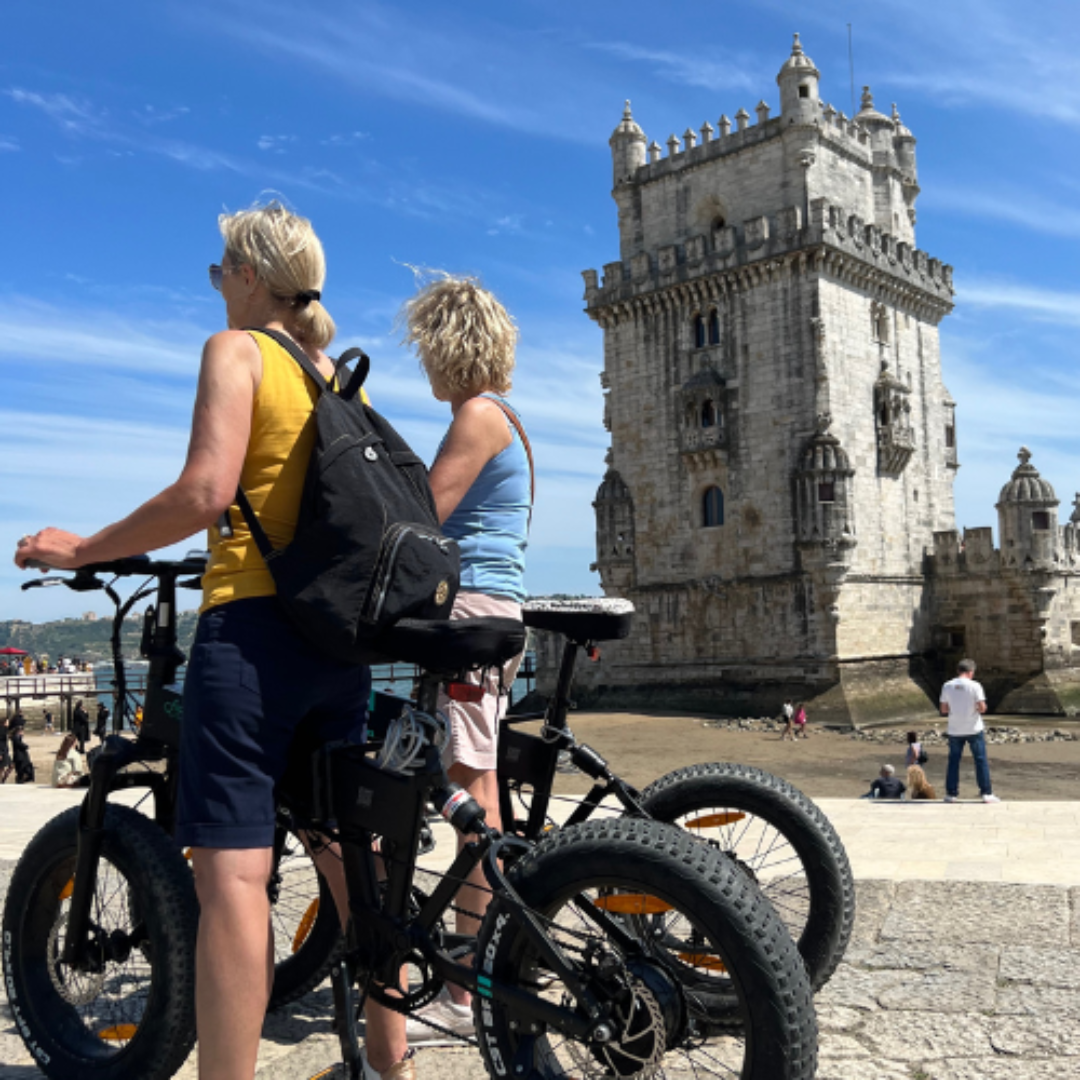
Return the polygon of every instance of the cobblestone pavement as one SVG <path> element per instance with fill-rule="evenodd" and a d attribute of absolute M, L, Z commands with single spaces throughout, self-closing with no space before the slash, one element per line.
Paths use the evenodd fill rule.
<path fill-rule="evenodd" d="M 859 911 L 853 940 L 843 964 L 816 1000 L 821 1034 L 818 1080 L 1066 1080 L 1080 1075 L 1080 887 L 937 881 L 864 882 L 858 884 Z M 305 1080 L 334 1062 L 335 1041 L 329 1032 L 330 992 L 325 986 L 291 1009 L 266 1021 L 258 1071 L 258 1080 Z M 418 1057 L 420 1080 L 471 1080 L 484 1074 L 474 1050 L 423 1050 Z M 0 988 L 0 1080 L 27 1080 L 40 1076 L 14 1031 Z M 11 862 L 0 862 L 0 898 L 5 893 Z M 183 1080 L 196 1080 L 194 1058 L 177 1074 Z"/>

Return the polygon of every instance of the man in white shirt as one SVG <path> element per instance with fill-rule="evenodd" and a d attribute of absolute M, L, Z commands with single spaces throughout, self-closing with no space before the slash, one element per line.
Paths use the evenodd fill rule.
<path fill-rule="evenodd" d="M 945 802 L 958 802 L 960 761 L 965 743 L 970 747 L 975 766 L 977 783 L 984 803 L 995 803 L 1001 801 L 992 792 L 982 716 L 986 711 L 986 701 L 982 686 L 973 678 L 976 667 L 974 660 L 964 659 L 958 665 L 958 677 L 943 685 L 940 697 L 940 713 L 948 718 L 949 755 L 947 769 Z"/>

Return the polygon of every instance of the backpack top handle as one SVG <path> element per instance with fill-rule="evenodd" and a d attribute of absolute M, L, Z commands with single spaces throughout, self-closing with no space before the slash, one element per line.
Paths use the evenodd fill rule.
<path fill-rule="evenodd" d="M 349 374 L 348 380 L 339 391 L 339 396 L 345 399 L 351 399 L 359 393 L 370 371 L 371 360 L 362 349 L 355 347 L 349 349 L 341 355 L 335 363 L 339 387 L 344 374 Z M 358 360 L 355 369 L 350 373 L 345 365 L 354 359 Z"/>

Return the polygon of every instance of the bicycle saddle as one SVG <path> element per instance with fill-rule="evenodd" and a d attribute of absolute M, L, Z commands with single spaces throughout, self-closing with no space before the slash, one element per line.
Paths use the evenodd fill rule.
<path fill-rule="evenodd" d="M 523 608 L 523 621 L 525 626 L 561 634 L 575 642 L 614 640 L 626 638 L 630 632 L 634 610 L 631 602 L 621 599 L 596 598 L 579 600 L 540 600 L 528 602 Z"/>
<path fill-rule="evenodd" d="M 522 652 L 525 646 L 525 631 L 522 623 L 512 619 L 489 617 L 447 621 L 401 620 L 379 637 L 377 647 L 379 652 L 402 662 L 413 663 L 428 671 L 437 672 L 457 672 L 472 668 L 500 665 Z"/>

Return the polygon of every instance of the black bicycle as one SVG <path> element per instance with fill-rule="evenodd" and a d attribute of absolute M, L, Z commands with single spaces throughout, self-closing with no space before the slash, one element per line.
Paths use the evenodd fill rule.
<path fill-rule="evenodd" d="M 298 762 L 281 795 L 295 826 L 341 850 L 351 912 L 344 956 L 333 966 L 332 981 L 345 1076 L 360 1077 L 355 992 L 406 1012 L 428 1002 L 448 980 L 472 990 L 480 1053 L 492 1077 L 580 1077 L 724 1076 L 755 1080 L 810 1080 L 816 1068 L 816 1030 L 809 980 L 789 933 L 751 878 L 720 851 L 662 823 L 646 820 L 595 820 L 564 828 L 538 844 L 490 831 L 477 804 L 447 782 L 438 750 L 446 729 L 435 708 L 440 687 L 455 684 L 470 667 L 500 664 L 523 647 L 522 625 L 497 619 L 400 625 L 384 639 L 387 655 L 422 667 L 416 706 L 404 711 L 381 750 L 360 746 L 317 747 Z M 195 905 L 191 874 L 166 830 L 135 810 L 107 803 L 116 787 L 167 783 L 145 779 L 148 746 L 175 717 L 172 671 L 152 658 L 143 729 L 136 741 L 113 735 L 95 764 L 91 790 L 82 808 L 45 826 L 29 845 L 13 875 L 3 919 L 3 958 L 9 1001 L 18 1029 L 46 1076 L 171 1077 L 191 1049 Z M 418 846 L 429 801 L 470 841 L 428 894 L 416 889 Z M 442 928 L 461 881 L 481 862 L 493 896 L 477 940 L 457 939 Z M 176 581 L 190 566 L 140 563 L 160 577 L 154 629 L 160 645 L 173 608 Z M 475 950 L 477 965 L 460 962 Z"/>
<path fill-rule="evenodd" d="M 834 973 L 849 943 L 855 916 L 855 884 L 843 844 L 825 815 L 805 794 L 781 778 L 755 768 L 731 762 L 699 763 L 667 773 L 639 792 L 611 770 L 610 764 L 593 748 L 577 742 L 568 722 L 575 669 L 580 654 L 598 659 L 600 643 L 628 636 L 634 611 L 626 600 L 536 601 L 523 607 L 523 624 L 535 630 L 559 635 L 565 639 L 556 687 L 543 712 L 509 715 L 499 731 L 498 774 L 503 831 L 536 842 L 560 825 L 552 813 L 554 802 L 574 805 L 563 825 L 578 825 L 594 817 L 606 804 L 626 817 L 656 820 L 676 825 L 715 848 L 753 879 L 783 918 L 807 966 L 814 991 L 820 989 Z M 561 758 L 595 782 L 583 800 L 552 794 Z M 324 906 L 316 922 L 323 947 L 330 941 L 337 925 L 333 909 Z M 520 730 L 528 722 L 541 722 L 536 734 Z"/>

